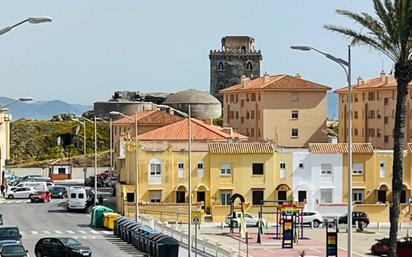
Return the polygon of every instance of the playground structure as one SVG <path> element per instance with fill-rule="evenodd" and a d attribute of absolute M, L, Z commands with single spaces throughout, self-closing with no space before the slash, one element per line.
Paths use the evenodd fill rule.
<path fill-rule="evenodd" d="M 282 248 L 293 248 L 293 242 L 298 243 L 298 239 L 304 239 L 303 218 L 303 213 L 304 205 L 299 205 L 295 204 L 291 201 L 261 201 L 259 207 L 258 220 L 257 243 L 261 244 L 261 236 L 263 233 L 263 229 L 264 225 L 262 220 L 264 215 L 275 215 L 275 224 L 274 239 L 282 239 Z M 244 207 L 247 206 L 245 199 L 241 194 L 235 193 L 230 198 L 230 233 L 234 233 L 233 219 L 235 219 L 235 200 L 240 199 L 240 208 L 243 215 L 244 211 Z M 271 204 L 266 206 L 265 204 Z"/>

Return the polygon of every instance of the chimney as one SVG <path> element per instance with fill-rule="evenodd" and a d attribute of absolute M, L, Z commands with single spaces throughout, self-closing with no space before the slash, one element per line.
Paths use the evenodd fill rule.
<path fill-rule="evenodd" d="M 268 73 L 265 72 L 264 75 L 264 83 L 266 83 L 270 81 L 270 77 Z"/>
<path fill-rule="evenodd" d="M 385 78 L 386 76 L 386 73 L 382 70 L 380 74 L 380 78 L 382 82 Z"/>
<path fill-rule="evenodd" d="M 360 75 L 357 80 L 357 85 L 361 85 L 364 84 L 364 81 Z"/>
<path fill-rule="evenodd" d="M 230 136 L 234 135 L 233 134 L 233 128 L 231 127 L 224 127 L 223 126 L 222 131 Z"/>
<path fill-rule="evenodd" d="M 295 76 L 295 78 L 301 79 L 301 76 L 298 72 Z"/>
<path fill-rule="evenodd" d="M 243 87 L 247 86 L 250 80 L 250 78 L 249 78 L 244 75 L 242 75 L 241 80 L 241 86 Z"/>
<path fill-rule="evenodd" d="M 205 119 L 205 123 L 208 125 L 213 125 L 213 118 L 211 117 L 209 117 Z"/>
<path fill-rule="evenodd" d="M 174 115 L 174 109 L 170 108 L 167 110 L 169 110 L 169 114 Z"/>

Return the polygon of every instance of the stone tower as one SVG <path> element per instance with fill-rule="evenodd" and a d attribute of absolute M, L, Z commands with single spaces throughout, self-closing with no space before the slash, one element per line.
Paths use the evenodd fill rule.
<path fill-rule="evenodd" d="M 250 78 L 256 78 L 260 76 L 260 63 L 262 59 L 262 55 L 260 50 L 254 50 L 254 38 L 247 36 L 227 36 L 221 39 L 222 46 L 222 50 L 211 50 L 209 55 L 210 63 L 210 93 L 216 97 L 222 102 L 222 96 L 219 92 L 219 90 L 226 88 L 239 83 L 242 76 L 243 75 Z"/>

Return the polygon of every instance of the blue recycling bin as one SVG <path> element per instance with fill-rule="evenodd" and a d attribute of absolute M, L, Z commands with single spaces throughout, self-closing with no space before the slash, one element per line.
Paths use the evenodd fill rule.
<path fill-rule="evenodd" d="M 129 219 L 125 217 L 121 217 L 115 220 L 113 233 L 114 235 L 119 237 L 120 235 L 120 224 L 125 222 L 129 220 Z"/>

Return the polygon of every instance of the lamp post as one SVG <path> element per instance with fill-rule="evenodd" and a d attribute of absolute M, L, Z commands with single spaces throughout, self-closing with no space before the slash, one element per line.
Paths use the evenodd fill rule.
<path fill-rule="evenodd" d="M 32 101 L 35 99 L 32 97 L 21 97 L 11 102 L 4 105 L 1 105 L 0 103 L 0 113 L 2 114 L 9 111 L 8 107 L 18 102 L 25 102 Z M 4 184 L 3 183 L 3 163 L 7 157 L 7 151 L 0 151 L 0 185 Z M 6 144 L 8 144 L 10 140 L 9 133 L 11 133 L 6 131 L 6 141 L 5 139 Z M 2 116 L 2 120 L 4 118 L 3 114 Z M 3 156 L 5 156 L 5 158 L 3 161 Z M 0 146 L 1 149 L 3 147 L 1 146 Z"/>
<path fill-rule="evenodd" d="M 110 115 L 109 120 L 109 128 L 110 134 L 109 138 L 110 142 L 109 145 L 110 143 L 110 173 L 112 177 L 113 174 L 113 145 L 112 141 L 113 139 L 112 132 L 113 134 L 112 124 L 112 117 L 110 114 L 109 117 Z"/>
<path fill-rule="evenodd" d="M 30 17 L 26 19 L 11 26 L 6 27 L 2 29 L 0 29 L 0 35 L 4 34 L 12 30 L 12 29 L 25 23 L 28 22 L 32 24 L 34 24 L 47 23 L 52 21 L 52 18 L 48 17 Z"/>
<path fill-rule="evenodd" d="M 347 247 L 348 251 L 347 257 L 352 257 L 352 94 L 351 71 L 351 45 L 348 46 L 348 57 L 347 61 L 324 52 L 310 46 L 300 45 L 295 46 L 290 47 L 295 50 L 308 51 L 312 50 L 317 52 L 323 55 L 329 59 L 339 64 L 343 68 L 345 72 L 347 77 L 348 89 L 348 147 L 348 168 L 349 172 L 348 177 L 348 214 L 347 218 L 348 232 L 348 243 Z"/>
<path fill-rule="evenodd" d="M 192 210 L 192 173 L 192 167 L 191 148 L 192 138 L 191 117 L 191 105 L 188 106 L 188 113 L 183 112 L 175 109 L 167 105 L 157 105 L 157 107 L 170 109 L 184 117 L 188 119 L 188 159 L 189 163 L 188 182 L 188 257 L 190 257 L 192 252 L 191 235 Z M 196 248 L 195 251 L 197 250 Z"/>
<path fill-rule="evenodd" d="M 116 111 L 112 111 L 108 114 L 113 115 L 119 115 L 124 117 L 128 119 L 133 122 L 134 121 L 135 138 L 134 142 L 135 142 L 135 188 L 135 200 L 136 204 L 135 209 L 136 207 L 135 216 L 135 220 L 137 223 L 139 214 L 138 208 L 139 206 L 138 202 L 139 200 L 139 192 L 138 188 L 139 182 L 139 172 L 138 153 L 138 130 L 137 121 L 138 123 L 137 111 L 135 114 L 135 118 L 133 119 L 126 115 L 120 112 Z"/>

